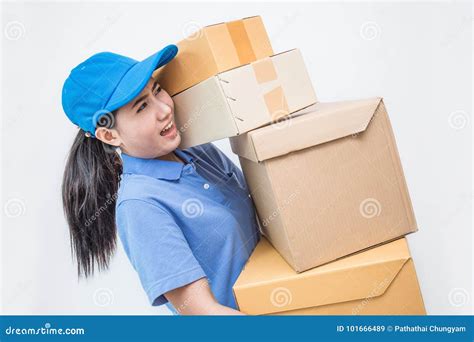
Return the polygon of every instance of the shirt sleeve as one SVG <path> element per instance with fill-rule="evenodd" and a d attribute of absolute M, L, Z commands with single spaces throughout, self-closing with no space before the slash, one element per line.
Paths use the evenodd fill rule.
<path fill-rule="evenodd" d="M 158 206 L 143 200 L 132 199 L 122 202 L 117 208 L 117 221 L 118 231 L 125 251 L 132 265 L 137 272 L 143 287 L 152 306 L 158 306 L 168 302 L 164 295 L 168 291 L 178 288 L 206 276 L 204 271 L 194 255 L 184 235 L 170 213 Z"/>

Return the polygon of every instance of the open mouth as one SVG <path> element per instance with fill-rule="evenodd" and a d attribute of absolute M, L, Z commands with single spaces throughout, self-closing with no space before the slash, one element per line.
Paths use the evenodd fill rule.
<path fill-rule="evenodd" d="M 174 132 L 175 125 L 173 121 L 171 121 L 168 125 L 164 127 L 162 131 L 160 133 L 161 136 L 166 136 Z"/>

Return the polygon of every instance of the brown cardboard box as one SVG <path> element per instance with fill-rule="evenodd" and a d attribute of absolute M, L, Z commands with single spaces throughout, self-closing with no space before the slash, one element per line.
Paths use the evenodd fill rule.
<path fill-rule="evenodd" d="M 410 255 L 406 239 L 404 238 L 338 260 L 302 273 L 296 273 L 263 236 L 233 287 L 234 296 L 240 310 L 251 315 L 271 314 L 276 315 L 425 315 L 426 313 L 415 270 L 414 263 Z"/>
<path fill-rule="evenodd" d="M 234 21 L 207 26 L 178 43 L 178 54 L 172 61 L 162 68 L 158 69 L 153 75 L 164 89 L 172 96 L 218 73 L 273 55 L 273 51 L 266 31 L 260 16 L 255 16 Z"/>
<path fill-rule="evenodd" d="M 231 139 L 232 150 L 238 155 L 258 213 L 263 233 L 292 267 L 299 272 L 312 268 L 375 245 L 392 240 L 418 230 L 390 122 L 382 98 L 328 103 L 319 103 L 293 115 L 287 120 L 255 130 Z"/>
<path fill-rule="evenodd" d="M 301 54 L 299 50 L 295 49 L 275 55 L 220 73 L 174 96 L 175 112 L 176 123 L 182 137 L 180 147 L 185 148 L 237 135 L 267 124 L 291 113 L 313 104 L 317 101 L 315 93 Z"/>

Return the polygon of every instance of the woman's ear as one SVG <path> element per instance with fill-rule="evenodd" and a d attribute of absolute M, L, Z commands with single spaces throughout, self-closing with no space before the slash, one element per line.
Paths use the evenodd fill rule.
<path fill-rule="evenodd" d="M 115 129 L 111 129 L 104 127 L 98 127 L 96 130 L 95 134 L 96 138 L 109 145 L 115 146 L 118 147 L 120 146 L 122 142 L 120 137 L 118 133 Z"/>

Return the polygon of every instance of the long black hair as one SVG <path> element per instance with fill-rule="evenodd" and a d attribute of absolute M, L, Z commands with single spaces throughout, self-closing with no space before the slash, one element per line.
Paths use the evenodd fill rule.
<path fill-rule="evenodd" d="M 85 130 L 79 129 L 71 147 L 64 171 L 62 187 L 62 199 L 65 216 L 69 227 L 72 258 L 77 260 L 77 270 L 79 279 L 82 275 L 86 277 L 93 275 L 96 263 L 100 270 L 106 270 L 115 251 L 117 240 L 115 217 L 115 206 L 122 168 L 121 158 L 114 147 L 103 142 L 96 138 L 86 136 Z M 98 125 L 113 128 L 117 111 L 113 111 L 105 120 L 100 119 Z"/>

